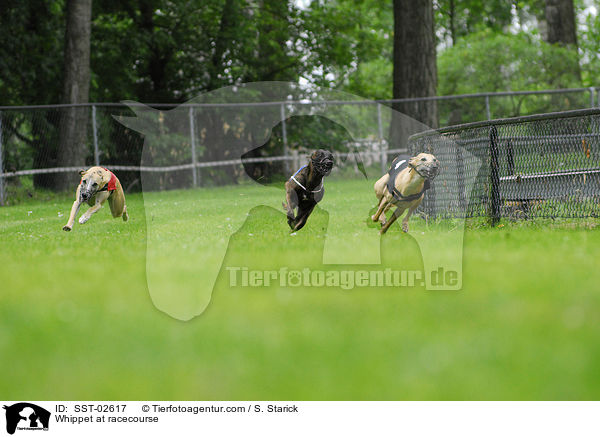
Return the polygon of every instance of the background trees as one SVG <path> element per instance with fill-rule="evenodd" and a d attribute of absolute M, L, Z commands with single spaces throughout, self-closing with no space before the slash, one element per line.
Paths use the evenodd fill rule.
<path fill-rule="evenodd" d="M 394 0 L 394 39 L 393 62 L 393 99 L 436 96 L 437 76 L 434 16 L 433 5 L 431 0 Z M 394 109 L 432 128 L 437 127 L 437 106 L 435 101 L 393 103 Z M 403 147 L 403 141 L 409 134 L 415 132 L 404 131 L 407 124 L 395 117 L 391 125 L 390 140 L 395 147 Z"/>
<path fill-rule="evenodd" d="M 74 34 L 69 12 L 75 3 L 89 12 L 90 1 L 50 0 L 8 0 L 0 17 L 0 105 L 45 104 L 64 102 L 137 100 L 149 103 L 181 103 L 205 91 L 250 81 L 284 80 L 335 88 L 373 99 L 382 99 L 494 91 L 544 89 L 564 87 L 597 86 L 600 72 L 600 14 L 593 2 L 586 0 L 327 0 L 93 0 L 89 32 Z M 71 115 L 49 111 L 30 119 L 11 114 L 4 116 L 5 135 L 19 135 L 25 122 L 29 133 L 21 139 L 36 166 L 80 165 L 86 126 Z M 485 109 L 480 101 L 467 104 L 454 103 L 398 105 L 397 109 L 430 126 L 477 119 Z M 553 101 L 508 98 L 499 100 L 491 111 L 507 115 L 548 110 Z M 89 81 L 81 67 L 88 64 L 85 52 L 74 48 L 89 37 Z M 35 176 L 37 185 L 58 184 L 45 175 Z M 135 155 L 127 156 L 127 162 L 135 162 Z M 84 82 L 89 83 L 89 98 L 86 94 Z"/>
<path fill-rule="evenodd" d="M 301 2 L 289 0 L 128 0 L 120 1 L 96 0 L 92 4 L 90 101 L 115 101 L 133 99 L 149 102 L 181 102 L 201 92 L 240 82 L 262 80 L 295 80 L 342 89 L 373 98 L 391 98 L 393 94 L 393 75 L 395 34 L 401 36 L 406 30 L 406 44 L 423 45 L 420 36 L 435 33 L 434 49 L 422 53 L 429 61 L 422 63 L 420 58 L 409 59 L 415 71 L 422 71 L 437 52 L 438 89 L 449 90 L 443 58 L 454 56 L 453 48 L 462 43 L 460 52 L 470 51 L 489 61 L 485 70 L 478 68 L 469 72 L 472 91 L 488 91 L 486 74 L 501 67 L 496 56 L 472 42 L 489 39 L 491 46 L 504 37 L 517 58 L 522 45 L 533 44 L 539 48 L 534 61 L 543 59 L 545 43 L 561 45 L 576 57 L 581 71 L 581 86 L 593 86 L 600 47 L 597 29 L 598 11 L 590 2 L 567 0 L 527 0 L 515 1 L 441 0 L 410 2 L 386 0 L 316 0 Z M 58 103 L 62 93 L 68 1 L 12 0 L 4 9 L 0 21 L 0 97 L 1 104 L 27 104 Z M 524 81 L 519 79 L 505 87 L 522 89 Z M 530 75 L 530 84 L 539 83 L 540 79 L 538 70 Z M 431 91 L 414 89 L 410 94 L 423 95 Z M 551 83 L 545 75 L 541 82 Z"/>
<path fill-rule="evenodd" d="M 90 73 L 90 45 L 91 23 L 92 0 L 68 0 L 67 4 L 63 78 L 61 103 L 72 104 L 87 103 L 89 95 Z M 64 166 L 75 166 L 84 167 L 87 153 L 86 138 L 88 114 L 89 108 L 73 106 L 61 109 L 59 132 L 58 162 Z M 54 186 L 58 189 L 68 189 L 79 177 L 70 173 L 59 173 L 55 175 Z"/>

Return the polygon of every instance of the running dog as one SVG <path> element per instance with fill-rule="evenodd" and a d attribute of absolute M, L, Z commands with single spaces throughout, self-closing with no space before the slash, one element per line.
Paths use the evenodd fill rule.
<path fill-rule="evenodd" d="M 382 227 L 379 233 L 384 234 L 394 222 L 401 215 L 408 209 L 407 213 L 402 222 L 402 230 L 407 233 L 409 229 L 408 222 L 410 217 L 422 201 L 425 191 L 430 188 L 430 183 L 437 175 L 439 171 L 439 162 L 433 154 L 421 153 L 407 160 L 397 157 L 392 163 L 391 169 L 374 184 L 375 194 L 379 202 L 377 211 L 371 218 L 374 222 L 379 221 Z M 385 212 L 394 205 L 398 207 L 390 218 L 386 220 Z"/>
<path fill-rule="evenodd" d="M 85 171 L 79 171 L 82 178 L 76 192 L 76 198 L 73 204 L 67 224 L 63 228 L 64 231 L 71 231 L 73 227 L 76 216 L 82 204 L 86 202 L 91 206 L 79 219 L 80 224 L 86 223 L 91 217 L 95 213 L 101 209 L 105 201 L 108 200 L 113 218 L 122 217 L 124 222 L 128 220 L 127 208 L 125 202 L 125 198 L 123 190 L 119 180 L 111 171 L 102 167 L 95 166 Z"/>
<path fill-rule="evenodd" d="M 285 184 L 286 194 L 286 202 L 282 203 L 284 209 L 287 213 L 287 221 L 292 231 L 298 231 L 305 225 L 307 220 L 317 203 L 321 201 L 324 195 L 324 189 L 323 178 L 329 175 L 334 165 L 334 158 L 331 152 L 320 149 L 314 152 L 309 159 L 309 163 L 298 170 Z M 297 207 L 297 216 L 293 213 Z"/>

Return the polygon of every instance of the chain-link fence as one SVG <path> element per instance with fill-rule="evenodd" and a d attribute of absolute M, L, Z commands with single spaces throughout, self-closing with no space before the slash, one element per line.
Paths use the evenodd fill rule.
<path fill-rule="evenodd" d="M 359 149 L 366 165 L 376 166 L 382 171 L 386 171 L 389 159 L 399 151 L 389 140 L 391 119 L 390 112 L 379 109 L 397 102 L 406 103 L 428 101 L 436 101 L 440 127 L 462 122 L 543 112 L 599 106 L 598 91 L 595 87 L 563 90 L 493 93 L 379 101 L 337 101 L 327 102 L 293 101 L 260 103 L 262 107 L 269 105 L 281 114 L 281 123 L 275 127 L 267 145 L 244 156 L 244 168 L 241 156 L 234 156 L 228 152 L 227 144 L 242 139 L 243 133 L 236 132 L 220 119 L 213 122 L 223 124 L 213 131 L 223 131 L 218 139 L 207 136 L 205 114 L 201 110 L 202 105 L 189 105 L 189 117 L 180 118 L 176 135 L 169 136 L 168 142 L 154 149 L 150 160 L 142 160 L 145 138 L 138 132 L 123 125 L 122 120 L 133 115 L 130 108 L 122 104 L 97 104 L 79 105 L 87 114 L 87 140 L 83 146 L 87 151 L 85 166 L 102 165 L 117 171 L 124 187 L 129 191 L 141 188 L 140 171 L 160 173 L 155 189 L 180 188 L 236 183 L 240 174 L 250 168 L 256 180 L 266 174 L 280 174 L 284 176 L 302 163 L 308 150 L 320 147 L 338 148 L 340 152 Z M 0 205 L 9 204 L 25 192 L 53 187 L 52 179 L 57 173 L 74 172 L 80 168 L 64 167 L 58 158 L 61 109 L 69 105 L 50 106 L 0 107 Z M 351 138 L 345 131 L 323 119 L 294 117 L 312 105 L 352 106 L 353 123 L 365 125 L 363 138 Z M 150 105 L 167 114 L 175 105 Z M 236 111 L 242 110 L 252 111 L 253 103 L 235 106 Z M 517 152 L 522 144 L 515 140 L 513 146 Z"/>
<path fill-rule="evenodd" d="M 537 115 L 472 123 L 416 134 L 409 141 L 409 151 L 413 153 L 425 151 L 435 154 L 442 165 L 442 170 L 425 199 L 421 207 L 423 213 L 431 217 L 457 217 L 465 214 L 469 217 L 488 217 L 495 223 L 500 217 L 519 218 L 545 217 L 554 218 L 600 217 L 600 109 L 590 109 Z M 481 162 L 481 168 L 461 164 L 466 153 L 476 156 Z M 475 176 L 475 182 L 469 197 L 465 189 L 465 179 Z M 449 142 L 457 146 L 451 149 L 446 147 Z M 453 150 L 453 156 L 447 156 L 446 150 Z M 453 163 L 449 167 L 443 163 Z"/>

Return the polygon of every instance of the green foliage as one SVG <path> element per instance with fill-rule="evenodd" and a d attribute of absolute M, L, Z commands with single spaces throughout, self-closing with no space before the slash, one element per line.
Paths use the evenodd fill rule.
<path fill-rule="evenodd" d="M 596 15 L 589 13 L 584 16 L 585 24 L 580 30 L 578 37 L 579 44 L 582 55 L 582 81 L 585 86 L 600 86 L 599 77 L 600 79 L 600 14 L 598 10 Z"/>
<path fill-rule="evenodd" d="M 455 46 L 445 49 L 438 57 L 438 94 L 446 95 L 515 90 L 540 90 L 581 86 L 576 74 L 578 66 L 577 53 L 567 48 L 551 45 L 523 33 L 515 34 L 501 34 L 488 31 L 484 31 L 462 38 Z M 556 99 L 547 96 L 534 98 L 521 96 L 493 99 L 496 107 L 492 109 L 492 115 L 511 116 L 545 111 L 557 105 Z M 462 120 L 471 121 L 481 119 L 482 107 L 463 102 L 456 102 L 451 109 L 462 111 Z M 574 101 L 566 105 L 577 107 L 584 102 Z"/>
<path fill-rule="evenodd" d="M 368 61 L 357 63 L 356 69 L 348 78 L 347 85 L 343 87 L 345 91 L 370 99 L 383 100 L 392 98 L 392 81 L 393 67 L 390 58 L 382 57 Z"/>
<path fill-rule="evenodd" d="M 312 68 L 311 63 L 301 62 L 299 12 L 291 1 L 267 0 L 257 3 L 246 0 L 199 0 L 187 1 L 143 0 L 139 5 L 135 2 L 123 5 L 107 2 L 98 5 L 94 20 L 92 63 L 95 74 L 93 94 L 97 100 L 122 100 L 124 96 L 147 102 L 181 102 L 203 92 L 242 82 L 277 80 L 297 81 L 300 75 Z M 111 74 L 116 65 L 120 76 Z"/>
<path fill-rule="evenodd" d="M 119 101 L 127 99 L 149 102 L 179 103 L 207 91 L 244 82 L 275 80 L 301 82 L 339 89 L 368 98 L 386 99 L 392 96 L 393 9 L 389 0 L 341 0 L 300 2 L 289 0 L 130 0 L 95 0 L 93 4 L 91 48 L 91 101 Z M 552 47 L 540 41 L 537 22 L 543 18 L 544 2 L 540 0 L 521 0 L 517 1 L 435 0 L 434 5 L 438 39 L 438 95 L 494 91 L 543 89 L 577 86 L 596 86 L 600 71 L 600 19 L 580 0 L 575 1 L 580 20 L 579 31 L 580 53 L 564 48 Z M 0 19 L 0 104 L 58 103 L 61 88 L 65 17 L 64 0 L 9 2 Z M 588 106 L 587 95 L 555 97 L 512 97 L 493 99 L 491 116 L 504 116 Z M 472 121 L 486 118 L 483 99 L 459 104 L 444 101 L 438 104 L 441 125 L 454 121 Z M 20 128 L 27 133 L 36 131 L 54 132 L 57 119 L 42 120 L 35 127 L 7 117 L 7 137 Z M 49 159 L 56 159 L 52 139 L 44 142 L 21 141 L 23 156 L 43 162 L 36 148 L 47 145 Z M 290 132 L 290 144 L 299 143 L 307 132 Z M 125 152 L 113 150 L 110 158 L 117 163 Z M 581 84 L 577 79 L 577 61 L 581 64 Z M 126 162 L 134 164 L 136 158 L 128 156 Z M 11 163 L 19 160 L 8 157 Z"/>
<path fill-rule="evenodd" d="M 516 2 L 501 0 L 486 1 L 476 0 L 437 0 L 433 2 L 436 15 L 436 22 L 439 36 L 442 41 L 450 41 L 451 44 L 455 44 L 459 39 L 465 36 L 482 31 L 489 30 L 493 32 L 502 32 L 511 24 L 512 16 L 512 10 Z"/>
<path fill-rule="evenodd" d="M 557 87 L 570 87 L 578 85 L 573 74 L 577 64 L 576 54 L 568 49 L 551 45 L 522 33 L 514 35 L 503 35 L 486 31 L 465 37 L 455 46 L 444 50 L 439 56 L 439 93 L 443 95 L 512 90 L 540 90 Z"/>
<path fill-rule="evenodd" d="M 64 35 L 64 0 L 41 0 L 13 1 L 8 5 L 3 4 L 0 19 L 0 105 L 47 104 L 58 102 L 62 84 L 62 58 Z"/>
<path fill-rule="evenodd" d="M 367 98 L 382 98 L 391 95 L 391 70 L 393 23 L 392 2 L 381 0 L 336 0 L 334 1 L 312 1 L 309 7 L 302 15 L 305 34 L 304 43 L 309 62 L 317 67 L 305 78 L 319 85 L 343 89 Z M 378 87 L 366 87 L 374 76 L 381 77 L 376 69 L 383 64 L 389 73 L 389 77 L 385 77 Z"/>

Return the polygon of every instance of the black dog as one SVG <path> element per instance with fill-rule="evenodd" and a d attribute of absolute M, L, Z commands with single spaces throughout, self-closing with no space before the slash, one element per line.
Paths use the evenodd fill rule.
<path fill-rule="evenodd" d="M 334 165 L 334 158 L 331 152 L 320 149 L 314 152 L 311 156 L 308 164 L 299 169 L 285 184 L 286 194 L 286 202 L 283 203 L 283 207 L 287 212 L 287 220 L 292 231 L 300 230 L 305 224 L 317 203 L 323 199 L 324 191 L 323 178 L 329 175 Z M 298 214 L 294 216 L 294 209 L 298 207 Z"/>

